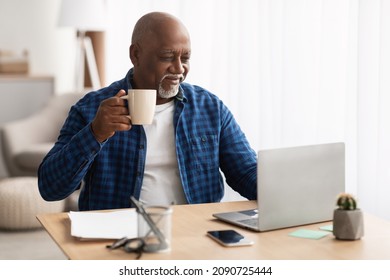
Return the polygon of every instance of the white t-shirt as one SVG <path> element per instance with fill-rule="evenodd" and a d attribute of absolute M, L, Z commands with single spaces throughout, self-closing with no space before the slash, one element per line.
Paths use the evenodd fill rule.
<path fill-rule="evenodd" d="M 152 124 L 144 126 L 147 142 L 147 148 L 144 177 L 140 197 L 140 201 L 146 204 L 160 205 L 179 204 L 187 204 L 180 178 L 177 160 L 175 140 L 175 133 L 173 124 L 174 104 L 174 100 L 165 104 L 157 105 L 154 118 Z"/>

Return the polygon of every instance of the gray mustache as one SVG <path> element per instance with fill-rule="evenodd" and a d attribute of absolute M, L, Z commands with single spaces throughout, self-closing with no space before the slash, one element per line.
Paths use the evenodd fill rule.
<path fill-rule="evenodd" d="M 184 76 L 182 75 L 166 75 L 161 79 L 164 80 L 166 78 L 175 79 L 179 79 L 181 83 L 184 79 Z"/>

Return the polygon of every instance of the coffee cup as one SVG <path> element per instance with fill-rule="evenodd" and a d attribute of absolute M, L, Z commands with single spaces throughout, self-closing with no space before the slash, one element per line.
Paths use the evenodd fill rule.
<path fill-rule="evenodd" d="M 128 106 L 129 112 L 131 119 L 132 125 L 146 125 L 152 123 L 155 111 L 156 103 L 156 90 L 152 89 L 128 89 L 128 95 L 120 97 L 122 99 L 126 99 L 128 102 Z"/>

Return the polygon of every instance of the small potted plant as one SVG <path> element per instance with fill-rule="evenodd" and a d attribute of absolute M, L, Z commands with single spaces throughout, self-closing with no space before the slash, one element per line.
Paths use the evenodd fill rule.
<path fill-rule="evenodd" d="M 345 193 L 341 193 L 337 198 L 337 203 L 338 208 L 334 210 L 333 223 L 333 233 L 336 238 L 342 240 L 356 240 L 361 238 L 364 234 L 363 214 L 361 210 L 357 208 L 357 202 L 355 198 L 351 194 Z"/>

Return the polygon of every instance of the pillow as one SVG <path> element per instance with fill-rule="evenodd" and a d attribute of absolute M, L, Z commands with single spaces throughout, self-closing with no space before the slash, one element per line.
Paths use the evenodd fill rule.
<path fill-rule="evenodd" d="M 17 165 L 24 169 L 27 169 L 33 171 L 37 171 L 39 166 L 43 159 L 50 150 L 54 145 L 54 143 L 39 143 L 41 144 L 37 144 L 29 146 L 28 148 L 21 152 L 15 155 L 15 161 Z"/>

